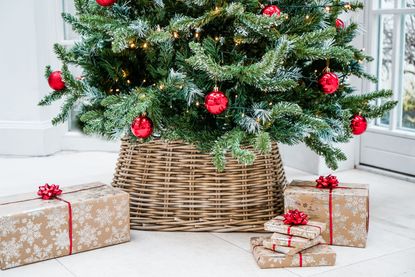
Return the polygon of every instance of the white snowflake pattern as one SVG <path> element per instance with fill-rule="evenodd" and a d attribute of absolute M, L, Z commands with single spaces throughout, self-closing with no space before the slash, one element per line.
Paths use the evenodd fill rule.
<path fill-rule="evenodd" d="M 20 259 L 17 260 L 8 262 L 7 262 L 6 266 L 6 270 L 8 268 L 12 268 L 17 267 L 21 265 L 22 265 L 22 263 Z"/>
<path fill-rule="evenodd" d="M 92 219 L 91 211 L 92 209 L 92 205 L 88 205 L 87 203 L 80 203 L 80 204 L 74 207 L 73 210 L 73 218 L 77 220 L 81 225 L 85 223 L 87 220 Z"/>
<path fill-rule="evenodd" d="M 33 220 L 44 215 L 44 211 L 42 210 L 36 210 L 31 212 L 26 216 L 30 217 Z"/>
<path fill-rule="evenodd" d="M 48 259 L 53 257 L 51 252 L 52 250 L 52 245 L 50 244 L 44 247 L 41 247 L 35 244 L 33 246 L 33 252 L 29 257 L 24 260 L 25 263 L 31 263 Z"/>
<path fill-rule="evenodd" d="M 294 197 L 291 197 L 291 195 L 285 195 L 285 205 L 286 209 L 292 209 L 297 205 L 296 201 Z"/>
<path fill-rule="evenodd" d="M 79 237 L 79 244 L 81 249 L 83 245 L 88 247 L 97 245 L 98 241 L 97 240 L 97 235 L 99 235 L 99 232 L 97 232 L 97 229 L 93 227 L 88 224 L 85 224 L 77 233 Z"/>
<path fill-rule="evenodd" d="M 336 245 L 350 245 L 351 243 L 350 239 L 343 235 L 339 232 L 335 233 L 335 235 L 333 237 L 333 244 Z"/>
<path fill-rule="evenodd" d="M 53 209 L 53 211 L 47 214 L 47 228 L 58 229 L 60 229 L 62 225 L 64 225 L 68 224 L 68 220 L 67 218 L 68 216 L 68 212 L 66 208 L 65 209 L 59 208 L 55 208 L 57 209 Z"/>
<path fill-rule="evenodd" d="M 0 237 L 5 236 L 15 231 L 15 225 L 19 222 L 10 216 L 6 216 L 4 217 L 0 217 Z"/>
<path fill-rule="evenodd" d="M 95 217 L 94 220 L 101 228 L 107 226 L 111 224 L 112 220 L 113 214 L 110 210 L 108 206 L 107 206 L 103 209 L 98 209 Z"/>
<path fill-rule="evenodd" d="M 366 211 L 360 213 L 359 216 L 360 219 L 366 221 L 368 217 L 368 210 L 364 210 Z"/>
<path fill-rule="evenodd" d="M 350 218 L 342 213 L 341 212 L 341 206 L 339 207 L 334 209 L 335 211 L 337 210 L 339 212 L 334 212 L 333 215 L 333 232 L 335 235 L 334 237 L 338 236 L 336 235 L 343 232 L 347 229 L 347 224 Z M 329 229 L 328 227 L 327 230 Z"/>
<path fill-rule="evenodd" d="M 311 191 L 312 194 L 313 192 L 312 198 L 320 202 L 323 201 L 327 201 L 327 200 L 329 196 L 329 192 L 327 190 L 323 189 L 324 190 L 318 189 L 316 189 Z M 334 194 L 333 197 L 334 199 Z"/>
<path fill-rule="evenodd" d="M 318 262 L 316 265 L 321 266 L 328 265 L 329 264 L 325 257 L 322 257 Z"/>
<path fill-rule="evenodd" d="M 349 210 L 355 216 L 365 211 L 366 209 L 366 207 L 367 199 L 363 197 L 347 197 L 346 199 L 345 208 Z"/>
<path fill-rule="evenodd" d="M 115 200 L 113 201 L 113 205 L 115 209 L 115 215 L 116 219 L 121 220 L 125 220 L 127 217 L 129 213 L 129 205 L 128 200 L 121 199 L 120 201 Z"/>
<path fill-rule="evenodd" d="M 16 238 L 12 238 L 11 240 L 7 241 L 1 241 L 0 244 L 0 256 L 4 257 L 4 260 L 7 262 L 13 260 L 11 259 L 19 258 L 20 254 L 20 250 L 22 247 L 22 243 L 18 241 L 16 241 Z"/>
<path fill-rule="evenodd" d="M 310 264 L 315 264 L 316 262 L 315 257 L 311 255 L 303 255 L 303 266 L 312 265 Z"/>
<path fill-rule="evenodd" d="M 110 238 L 105 241 L 106 244 L 115 244 L 125 242 L 129 240 L 130 234 L 128 226 L 124 226 L 119 228 L 115 227 L 112 227 L 111 231 L 111 235 Z"/>
<path fill-rule="evenodd" d="M 351 218 L 343 211 L 345 211 L 345 207 L 343 205 L 339 204 L 334 204 L 333 207 L 333 216 L 335 219 L 336 223 L 339 222 L 346 222 Z"/>
<path fill-rule="evenodd" d="M 54 238 L 53 236 L 54 243 L 56 247 L 57 250 L 64 250 L 68 249 L 70 244 L 69 239 L 69 235 L 68 230 L 62 230 L 62 231 L 55 233 Z"/>
<path fill-rule="evenodd" d="M 363 223 L 352 223 L 352 224 L 349 229 L 348 232 L 351 236 L 353 241 L 356 242 L 366 241 L 367 235 L 366 225 L 365 222 L 361 222 Z"/>
<path fill-rule="evenodd" d="M 20 240 L 23 241 L 24 241 L 31 245 L 33 244 L 35 240 L 42 237 L 42 235 L 40 231 L 41 223 L 35 224 L 30 220 L 26 221 L 25 220 L 25 225 L 22 227 L 18 229 L 21 235 L 20 236 Z"/>

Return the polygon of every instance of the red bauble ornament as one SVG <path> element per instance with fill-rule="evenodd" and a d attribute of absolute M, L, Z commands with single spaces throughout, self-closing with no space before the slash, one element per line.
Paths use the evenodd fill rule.
<path fill-rule="evenodd" d="M 343 29 L 345 28 L 345 24 L 342 20 L 338 18 L 339 19 L 336 19 L 335 25 L 337 29 Z"/>
<path fill-rule="evenodd" d="M 136 118 L 135 119 L 131 126 L 131 130 L 134 135 L 138 138 L 146 139 L 147 138 L 153 133 L 153 124 L 151 120 L 151 119 L 146 116 L 140 116 Z"/>
<path fill-rule="evenodd" d="M 220 114 L 226 110 L 228 106 L 228 99 L 224 93 L 218 90 L 218 88 L 215 88 L 214 91 L 213 91 L 206 95 L 205 100 L 205 106 L 208 111 L 212 114 L 216 115 Z"/>
<path fill-rule="evenodd" d="M 367 122 L 366 118 L 360 115 L 354 115 L 351 121 L 351 125 L 350 126 L 354 135 L 359 135 L 363 134 L 366 130 L 368 125 Z"/>
<path fill-rule="evenodd" d="M 275 14 L 277 14 L 277 17 L 279 17 L 281 13 L 281 12 L 278 6 L 274 5 L 269 5 L 265 7 L 264 7 L 262 11 L 262 14 L 270 17 L 274 15 Z"/>
<path fill-rule="evenodd" d="M 55 71 L 51 73 L 48 78 L 48 83 L 50 87 L 54 90 L 59 91 L 65 88 L 65 84 L 62 79 L 62 75 L 61 71 Z"/>
<path fill-rule="evenodd" d="M 320 78 L 318 82 L 322 90 L 325 94 L 331 94 L 335 92 L 336 92 L 339 87 L 339 80 L 338 76 L 334 73 L 330 72 L 325 72 Z"/>
<path fill-rule="evenodd" d="M 96 0 L 97 3 L 101 6 L 110 6 L 117 2 L 117 0 Z"/>

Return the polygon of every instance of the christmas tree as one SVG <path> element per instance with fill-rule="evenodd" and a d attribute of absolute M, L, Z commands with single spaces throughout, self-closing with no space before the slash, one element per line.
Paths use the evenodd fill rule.
<path fill-rule="evenodd" d="M 352 40 L 360 32 L 358 24 L 339 20 L 340 14 L 364 8 L 361 3 L 335 0 L 279 0 L 271 1 L 243 0 L 238 1 L 188 0 L 177 1 L 161 0 L 75 0 L 76 15 L 64 13 L 63 17 L 82 38 L 70 49 L 56 43 L 55 52 L 63 64 L 61 71 L 53 71 L 48 66 L 45 72 L 53 91 L 39 103 L 45 105 L 64 97 L 61 113 L 52 122 L 56 124 L 64 121 L 75 105 L 81 108 L 80 120 L 84 133 L 97 134 L 113 140 L 126 135 L 140 143 L 154 139 L 179 140 L 194 144 L 201 150 L 212 154 L 213 162 L 219 171 L 225 168 L 227 151 L 242 164 L 252 164 L 256 155 L 245 148 L 246 144 L 254 146 L 258 153 L 268 153 L 273 141 L 288 144 L 303 142 L 315 152 L 325 157 L 327 165 L 335 169 L 339 160 L 346 160 L 345 156 L 334 144 L 349 141 L 354 135 L 363 133 L 367 126 L 366 120 L 380 117 L 397 103 L 387 99 L 392 95 L 390 91 L 359 93 L 347 82 L 350 75 L 376 82 L 376 78 L 365 72 L 364 64 L 373 59 L 351 45 Z M 69 66 L 81 67 L 84 75 L 75 77 L 70 73 Z"/>

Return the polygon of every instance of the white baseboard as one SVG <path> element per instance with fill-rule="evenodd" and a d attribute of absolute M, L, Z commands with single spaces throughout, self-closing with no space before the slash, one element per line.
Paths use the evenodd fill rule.
<path fill-rule="evenodd" d="M 54 126 L 48 121 L 0 121 L 0 131 L 1 137 L 0 150 L 0 154 L 5 155 L 32 156 L 42 156 L 49 155 L 61 150 L 61 136 L 65 133 L 65 128 L 62 126 Z"/>
<path fill-rule="evenodd" d="M 326 175 L 334 172 L 325 164 L 324 158 L 319 156 L 307 147 L 305 144 L 301 143 L 301 144 L 291 146 L 289 145 L 279 144 L 280 150 L 285 167 L 286 166 L 298 169 L 307 172 L 318 175 Z M 335 171 L 342 171 L 354 168 L 355 164 L 355 145 L 353 141 L 352 142 L 345 144 L 338 145 L 346 155 L 348 159 L 339 163 L 339 168 Z"/>
<path fill-rule="evenodd" d="M 66 123 L 59 126 L 54 126 L 48 121 L 0 121 L 0 155 L 27 156 L 43 156 L 50 155 L 62 150 L 81 151 L 100 151 L 117 152 L 120 148 L 120 141 L 107 141 L 97 137 L 87 136 L 79 132 L 68 132 Z"/>
<path fill-rule="evenodd" d="M 83 151 L 96 151 L 117 152 L 120 150 L 120 141 L 108 141 L 101 138 L 92 136 L 88 136 L 80 132 L 76 131 L 71 131 L 73 132 L 68 132 L 63 136 L 62 141 L 62 150 Z"/>
<path fill-rule="evenodd" d="M 410 182 L 415 183 L 415 176 L 410 176 L 405 174 L 397 173 L 399 172 L 394 172 L 384 169 L 377 168 L 365 165 L 357 165 L 356 168 L 362 170 L 363 170 L 377 174 L 398 179 Z"/>
<path fill-rule="evenodd" d="M 47 121 L 0 121 L 0 130 L 6 129 L 17 130 L 42 130 L 50 128 L 54 127 L 53 126 L 49 120 Z"/>

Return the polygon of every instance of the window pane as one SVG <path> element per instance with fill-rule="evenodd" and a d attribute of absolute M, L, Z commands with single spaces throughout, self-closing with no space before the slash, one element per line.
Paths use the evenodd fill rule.
<path fill-rule="evenodd" d="M 394 24 L 393 15 L 381 15 L 380 20 L 379 29 L 381 30 L 379 33 L 379 41 L 378 45 L 380 45 L 382 49 L 379 49 L 379 60 L 381 62 L 377 65 L 379 66 L 378 73 L 379 85 L 378 89 L 392 89 L 392 70 L 393 38 L 393 26 Z M 390 112 L 381 117 L 380 124 L 383 125 L 389 125 Z"/>
<path fill-rule="evenodd" d="M 78 38 L 78 35 L 73 31 L 71 26 L 69 24 L 65 23 L 64 24 L 64 39 L 67 40 L 74 40 Z M 63 12 L 74 14 L 75 13 L 75 9 L 74 0 L 63 0 Z"/>
<path fill-rule="evenodd" d="M 403 67 L 403 89 L 402 122 L 402 127 L 411 129 L 411 130 L 415 131 L 415 15 L 407 15 L 405 18 L 405 57 Z"/>
<path fill-rule="evenodd" d="M 406 3 L 406 7 L 409 8 L 415 8 L 415 0 L 402 0 Z"/>
<path fill-rule="evenodd" d="M 374 8 L 379 9 L 393 9 L 395 6 L 395 0 L 375 0 L 374 3 Z M 413 0 L 408 0 L 411 1 Z"/>

